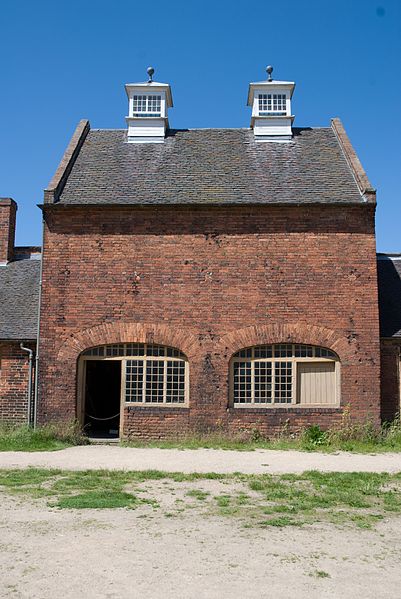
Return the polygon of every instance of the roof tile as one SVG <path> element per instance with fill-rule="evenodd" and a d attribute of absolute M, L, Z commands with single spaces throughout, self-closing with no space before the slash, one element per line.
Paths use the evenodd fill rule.
<path fill-rule="evenodd" d="M 5 266 L 0 266 L 0 339 L 21 340 L 36 340 L 37 330 L 39 295 L 40 260 L 23 259 L 9 263 Z"/>
<path fill-rule="evenodd" d="M 59 202 L 66 204 L 167 204 L 322 203 L 360 203 L 364 201 L 332 128 L 310 129 L 294 129 L 294 138 L 288 143 L 257 143 L 250 129 L 212 129 L 170 130 L 163 144 L 145 144 L 125 143 L 126 130 L 91 130 L 85 140 L 59 197 Z"/>

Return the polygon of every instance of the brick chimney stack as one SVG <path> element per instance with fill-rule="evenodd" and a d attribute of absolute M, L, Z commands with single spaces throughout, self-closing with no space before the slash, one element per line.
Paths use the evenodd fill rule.
<path fill-rule="evenodd" d="M 13 259 L 15 237 L 16 219 L 17 205 L 15 201 L 10 198 L 0 198 L 0 265 L 6 264 Z"/>

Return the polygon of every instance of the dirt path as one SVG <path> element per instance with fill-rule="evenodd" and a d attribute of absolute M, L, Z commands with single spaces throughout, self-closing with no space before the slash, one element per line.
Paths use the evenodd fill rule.
<path fill-rule="evenodd" d="M 264 450 L 248 451 L 229 451 L 208 449 L 188 450 L 148 448 L 130 448 L 115 446 L 92 446 L 73 447 L 53 452 L 0 452 L 0 468 L 25 468 L 29 466 L 74 470 L 99 469 L 122 470 L 139 470 L 154 469 L 171 472 L 177 471 L 186 473 L 199 472 L 233 473 L 238 472 L 251 474 L 270 473 L 301 473 L 307 470 L 334 471 L 344 471 L 387 472 L 391 473 L 401 471 L 401 453 L 388 453 L 369 455 L 340 452 L 333 454 L 326 454 L 289 451 Z"/>
<path fill-rule="evenodd" d="M 238 519 L 203 514 L 203 506 L 185 510 L 176 517 L 168 517 L 168 504 L 155 511 L 149 505 L 137 509 L 91 510 L 61 510 L 47 507 L 42 500 L 23 499 L 0 492 L 0 597 L 22 599 L 75 599 L 79 598 L 140 599 L 259 599 L 267 598 L 286 599 L 290 596 L 300 599 L 393 599 L 400 596 L 400 579 L 401 517 L 379 523 L 373 531 L 318 523 L 301 527 L 273 528 L 247 528 Z M 165 503 L 168 495 L 160 482 L 160 490 L 153 486 L 151 493 Z"/>

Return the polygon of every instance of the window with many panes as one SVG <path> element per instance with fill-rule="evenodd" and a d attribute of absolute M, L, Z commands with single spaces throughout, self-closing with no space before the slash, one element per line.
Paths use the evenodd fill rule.
<path fill-rule="evenodd" d="M 152 344 L 125 343 L 95 347 L 83 352 L 84 359 L 121 359 L 122 363 L 123 390 L 126 402 L 144 405 L 181 405 L 186 403 L 188 391 L 188 363 L 186 357 L 178 349 Z"/>
<path fill-rule="evenodd" d="M 336 354 L 331 350 L 321 347 L 299 344 L 272 344 L 242 349 L 233 356 L 231 363 L 231 389 L 232 403 L 238 407 L 255 406 L 253 407 L 286 406 L 293 404 L 312 405 L 335 405 L 338 401 L 339 360 Z"/>
<path fill-rule="evenodd" d="M 258 112 L 259 116 L 281 116 L 286 115 L 287 110 L 286 107 L 286 94 L 276 94 L 271 93 L 267 94 L 258 94 Z"/>
<path fill-rule="evenodd" d="M 161 116 L 161 95 L 133 95 L 133 116 L 144 117 L 148 116 L 159 117 Z"/>

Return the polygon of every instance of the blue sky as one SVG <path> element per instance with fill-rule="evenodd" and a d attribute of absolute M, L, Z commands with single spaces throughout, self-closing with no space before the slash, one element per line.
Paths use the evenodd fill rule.
<path fill-rule="evenodd" d="M 328 126 L 331 117 L 340 116 L 373 185 L 378 189 L 377 244 L 379 251 L 401 251 L 400 225 L 401 221 L 401 2 L 397 0 L 287 0 L 283 2 L 230 0 L 128 2 L 124 0 L 60 0 L 44 1 L 0 0 L 1 39 L 0 68 L 0 196 L 14 198 L 19 204 L 17 242 L 25 245 L 41 243 L 41 214 L 36 204 L 41 203 L 43 191 L 54 172 L 78 121 L 88 117 L 93 128 L 124 128 L 127 105 L 123 83 L 144 80 L 148 64 L 156 67 L 155 79 L 172 84 L 174 107 L 170 112 L 171 127 L 249 127 L 250 115 L 246 100 L 248 82 L 265 78 L 265 65 L 273 64 L 275 78 L 296 81 L 293 105 L 296 126 Z"/>

